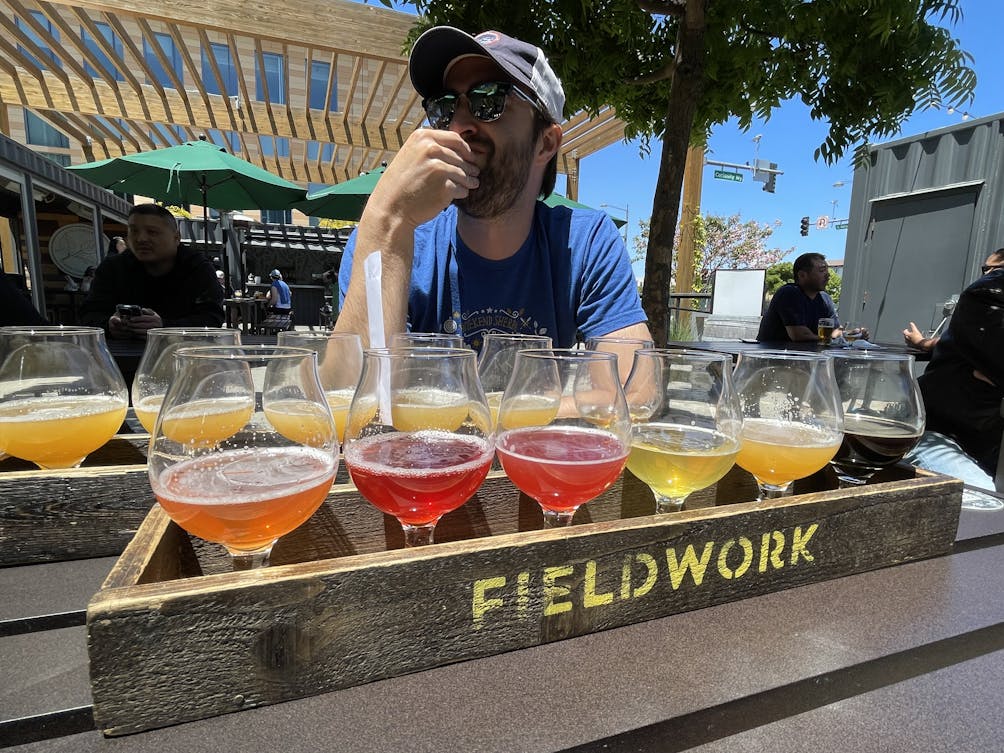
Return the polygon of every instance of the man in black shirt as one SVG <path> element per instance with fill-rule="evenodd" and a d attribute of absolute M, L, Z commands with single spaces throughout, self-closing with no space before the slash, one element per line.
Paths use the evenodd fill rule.
<path fill-rule="evenodd" d="M 145 337 L 147 330 L 164 326 L 221 327 L 224 321 L 223 290 L 217 279 L 214 265 L 201 253 L 181 245 L 177 224 L 170 212 L 155 203 L 134 206 L 128 217 L 128 250 L 106 258 L 97 269 L 89 295 L 80 308 L 81 324 L 104 327 L 112 338 Z M 141 306 L 140 314 L 121 316 L 115 308 L 119 304 Z"/>

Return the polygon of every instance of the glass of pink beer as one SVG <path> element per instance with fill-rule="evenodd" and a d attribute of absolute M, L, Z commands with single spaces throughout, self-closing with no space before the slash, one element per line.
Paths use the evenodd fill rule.
<path fill-rule="evenodd" d="M 318 378 L 316 351 L 301 348 L 262 346 L 202 346 L 177 350 L 177 377 L 165 396 L 152 435 L 147 468 L 154 493 L 165 512 L 190 534 L 224 545 L 231 555 L 235 571 L 264 566 L 276 541 L 308 520 L 321 505 L 332 484 L 338 464 L 338 444 L 335 425 Z"/>
<path fill-rule="evenodd" d="M 407 547 L 431 544 L 436 525 L 443 515 L 463 505 L 473 495 L 487 475 L 494 453 L 492 422 L 486 398 L 477 375 L 475 351 L 456 348 L 417 347 L 365 350 L 361 377 L 349 410 L 343 453 L 348 470 L 361 495 L 381 511 L 396 518 L 402 526 Z"/>
<path fill-rule="evenodd" d="M 496 448 L 502 466 L 515 486 L 539 503 L 543 511 L 545 527 L 569 526 L 577 509 L 609 488 L 623 471 L 630 447 L 631 425 L 628 407 L 618 374 L 617 353 L 555 349 L 519 351 L 512 376 L 502 397 L 498 418 Z"/>

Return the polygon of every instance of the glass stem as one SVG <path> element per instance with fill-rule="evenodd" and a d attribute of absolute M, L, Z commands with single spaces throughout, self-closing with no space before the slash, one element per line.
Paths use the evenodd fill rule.
<path fill-rule="evenodd" d="M 757 501 L 780 498 L 792 495 L 792 481 L 782 485 L 768 484 L 758 481 L 758 485 L 760 494 Z"/>
<path fill-rule="evenodd" d="M 571 510 L 559 511 L 542 508 L 545 529 L 567 527 L 571 525 L 576 510 Z"/>
<path fill-rule="evenodd" d="M 682 510 L 687 496 L 679 497 L 669 497 L 655 493 L 656 507 L 656 513 L 661 514 L 675 512 Z"/>
<path fill-rule="evenodd" d="M 405 540 L 405 547 L 414 547 L 427 545 L 433 543 L 433 536 L 436 523 L 421 525 L 411 525 L 402 523 Z"/>
<path fill-rule="evenodd" d="M 269 565 L 269 558 L 274 542 L 267 546 L 257 550 L 247 551 L 228 549 L 231 556 L 233 572 L 251 570 Z"/>

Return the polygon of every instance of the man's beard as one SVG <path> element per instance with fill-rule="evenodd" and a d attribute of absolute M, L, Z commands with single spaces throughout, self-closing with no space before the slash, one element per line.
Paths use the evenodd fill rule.
<path fill-rule="evenodd" d="M 460 211 L 471 217 L 481 219 L 489 219 L 501 216 L 514 206 L 526 186 L 532 165 L 536 139 L 531 137 L 524 148 L 514 147 L 507 157 L 499 157 L 492 143 L 486 140 L 480 142 L 489 148 L 486 164 L 479 174 L 480 185 L 465 198 L 453 201 Z"/>

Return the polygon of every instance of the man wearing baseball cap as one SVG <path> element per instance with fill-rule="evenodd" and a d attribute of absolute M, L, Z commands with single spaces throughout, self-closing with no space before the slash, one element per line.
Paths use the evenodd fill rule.
<path fill-rule="evenodd" d="M 564 103 L 562 86 L 540 48 L 492 30 L 475 36 L 445 25 L 426 31 L 415 43 L 410 61 L 411 81 L 422 98 L 429 125 L 412 133 L 381 177 L 346 248 L 339 275 L 342 309 L 335 329 L 369 335 L 363 259 L 375 251 L 382 251 L 382 286 L 385 332 L 412 331 L 462 333 L 467 344 L 478 350 L 487 331 L 550 335 L 556 348 L 573 346 L 578 331 L 586 338 L 599 336 L 650 337 L 626 249 L 612 220 L 600 211 L 548 207 L 542 202 L 554 189 Z"/>

